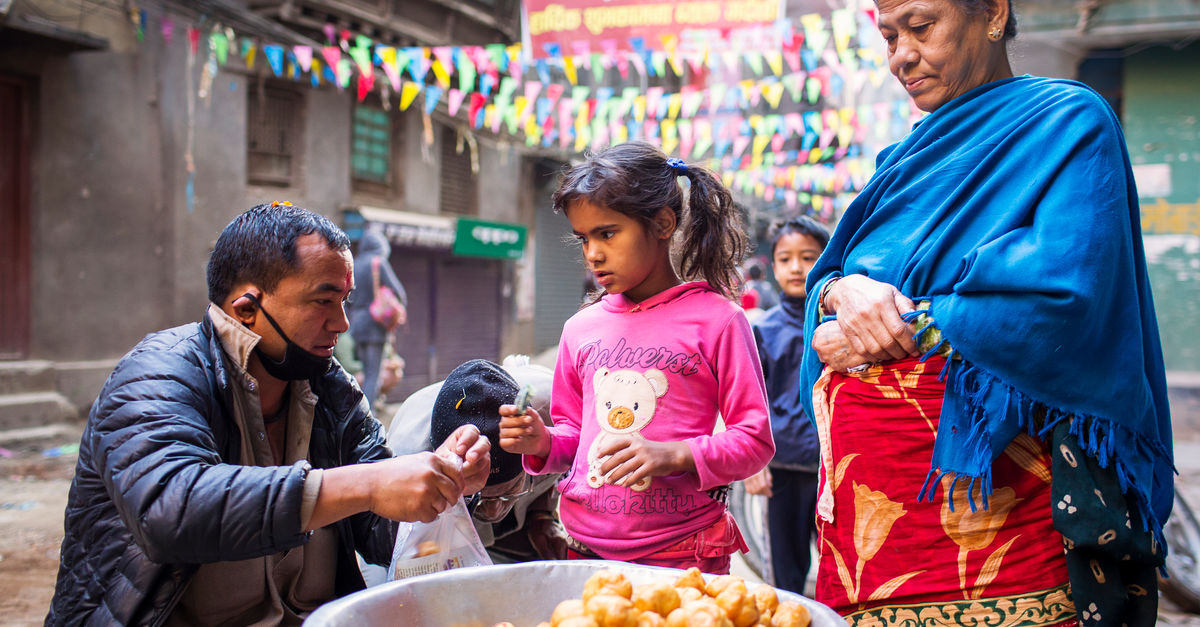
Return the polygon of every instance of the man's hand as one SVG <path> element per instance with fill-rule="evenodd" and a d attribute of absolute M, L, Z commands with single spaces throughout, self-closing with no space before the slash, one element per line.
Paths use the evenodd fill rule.
<path fill-rule="evenodd" d="M 609 483 L 630 488 L 643 479 L 680 472 L 696 472 L 695 462 L 690 450 L 685 442 L 663 442 L 648 440 L 639 434 L 623 435 L 606 435 L 605 441 L 597 449 L 597 457 L 604 460 L 599 470 Z"/>
<path fill-rule="evenodd" d="M 468 424 L 461 426 L 451 433 L 436 452 L 441 457 L 453 463 L 461 462 L 463 489 L 462 494 L 473 494 L 483 488 L 490 473 L 490 442 L 486 437 L 482 437 L 478 427 Z"/>
<path fill-rule="evenodd" d="M 567 543 L 566 534 L 561 525 L 554 518 L 552 512 L 536 510 L 526 512 L 525 527 L 528 540 L 540 559 L 547 560 L 562 560 L 567 558 Z"/>
<path fill-rule="evenodd" d="M 744 487 L 749 494 L 758 495 L 769 497 L 773 496 L 772 489 L 772 476 L 768 467 L 764 467 L 762 470 L 744 480 Z"/>
<path fill-rule="evenodd" d="M 457 501 L 463 494 L 463 475 L 458 463 L 430 452 L 422 452 L 373 463 L 365 466 L 375 471 L 370 475 L 370 511 L 390 520 L 430 522 Z"/>
<path fill-rule="evenodd" d="M 892 285 L 874 280 L 860 274 L 849 274 L 837 281 L 825 296 L 825 306 L 837 314 L 837 321 L 855 353 L 869 357 L 869 361 L 886 361 L 919 355 L 916 344 L 912 337 L 914 329 L 899 316 L 915 309 L 913 302 Z"/>
<path fill-rule="evenodd" d="M 844 373 L 847 369 L 874 361 L 868 356 L 855 352 L 837 320 L 821 323 L 813 333 L 812 346 L 821 361 L 835 370 Z"/>
<path fill-rule="evenodd" d="M 511 453 L 527 455 L 544 458 L 548 456 L 551 448 L 551 436 L 538 412 L 531 407 L 526 409 L 525 413 L 520 413 L 516 405 L 507 404 L 499 407 L 500 420 L 499 429 L 500 445 L 502 449 Z"/>
<path fill-rule="evenodd" d="M 464 487 L 461 465 L 456 457 L 453 462 L 429 451 L 370 463 L 348 465 L 323 470 L 320 488 L 306 531 L 326 526 L 344 518 L 369 510 L 392 520 L 429 522 L 461 497 Z"/>

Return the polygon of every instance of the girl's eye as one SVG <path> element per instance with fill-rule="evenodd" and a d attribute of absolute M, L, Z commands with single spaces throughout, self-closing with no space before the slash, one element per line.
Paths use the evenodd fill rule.
<path fill-rule="evenodd" d="M 604 240 L 605 239 L 610 239 L 616 235 L 615 231 L 603 231 L 601 234 Z"/>
<path fill-rule="evenodd" d="M 607 401 L 605 404 L 606 409 L 611 409 L 612 405 L 611 401 Z"/>
<path fill-rule="evenodd" d="M 633 410 L 636 411 L 638 410 L 639 405 L 636 401 L 633 405 Z"/>

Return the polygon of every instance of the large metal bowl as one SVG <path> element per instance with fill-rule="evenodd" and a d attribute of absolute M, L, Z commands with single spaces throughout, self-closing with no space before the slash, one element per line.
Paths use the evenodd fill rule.
<path fill-rule="evenodd" d="M 684 571 L 600 560 L 569 560 L 532 562 L 464 568 L 390 582 L 345 597 L 321 606 L 303 624 L 310 627 L 401 625 L 411 627 L 493 627 L 497 622 L 508 621 L 519 627 L 534 627 L 540 622 L 549 620 L 556 605 L 564 600 L 581 597 L 586 580 L 599 570 L 610 569 L 621 572 L 634 584 L 656 581 L 672 581 Z M 845 627 L 845 621 L 828 607 L 805 597 L 779 589 L 779 599 L 801 602 L 811 613 L 813 627 Z"/>

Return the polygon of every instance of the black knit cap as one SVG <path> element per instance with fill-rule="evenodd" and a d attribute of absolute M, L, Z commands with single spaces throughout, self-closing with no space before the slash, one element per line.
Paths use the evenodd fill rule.
<path fill-rule="evenodd" d="M 446 440 L 453 431 L 464 424 L 474 424 L 491 444 L 490 454 L 491 472 L 486 484 L 493 485 L 510 480 L 522 471 L 521 456 L 503 450 L 499 445 L 499 418 L 498 410 L 501 405 L 514 403 L 520 387 L 512 376 L 496 364 L 486 360 L 476 359 L 460 364 L 448 375 L 434 402 L 431 419 L 431 443 L 436 447 Z"/>

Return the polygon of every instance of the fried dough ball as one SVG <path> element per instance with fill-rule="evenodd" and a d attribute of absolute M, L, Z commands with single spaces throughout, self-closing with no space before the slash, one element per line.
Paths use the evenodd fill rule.
<path fill-rule="evenodd" d="M 559 603 L 555 608 L 552 614 L 551 623 L 551 627 L 561 627 L 564 621 L 572 617 L 587 616 L 584 606 L 584 602 L 580 599 L 569 599 Z"/>
<path fill-rule="evenodd" d="M 681 604 L 682 605 L 692 601 L 696 601 L 706 597 L 705 596 L 704 592 L 694 587 L 676 587 L 675 589 L 680 598 Z"/>
<path fill-rule="evenodd" d="M 660 582 L 634 586 L 632 600 L 637 609 L 643 612 L 652 612 L 664 618 L 683 604 L 680 595 L 675 588 L 668 584 Z"/>
<path fill-rule="evenodd" d="M 636 627 L 665 627 L 667 623 L 665 617 L 653 612 L 642 612 L 638 617 Z"/>
<path fill-rule="evenodd" d="M 798 602 L 790 601 L 779 602 L 778 608 L 773 612 L 771 619 L 770 627 L 807 627 L 811 621 L 809 610 Z"/>
<path fill-rule="evenodd" d="M 689 587 L 694 588 L 702 592 L 706 590 L 706 584 L 701 572 L 697 567 L 691 567 L 675 581 L 674 586 L 675 588 Z"/>
<path fill-rule="evenodd" d="M 775 588 L 766 584 L 762 584 L 755 588 L 752 593 L 756 607 L 761 615 L 765 614 L 769 615 L 775 611 L 779 604 L 779 600 Z"/>
<path fill-rule="evenodd" d="M 733 627 L 732 623 L 723 611 L 713 599 L 707 597 L 696 601 L 689 602 L 672 612 L 667 618 L 666 627 Z"/>
<path fill-rule="evenodd" d="M 416 557 L 422 557 L 435 554 L 442 551 L 440 546 L 436 541 L 426 540 L 428 541 L 423 541 L 418 544 L 417 549 Z"/>
<path fill-rule="evenodd" d="M 614 594 L 603 593 L 594 595 L 586 601 L 584 605 L 588 615 L 592 617 L 600 627 L 636 627 L 639 612 L 628 598 Z"/>
<path fill-rule="evenodd" d="M 739 577 L 738 580 L 726 586 L 716 598 L 717 605 L 721 607 L 735 627 L 750 627 L 758 622 L 759 612 L 752 596 L 747 590 L 743 581 Z"/>
<path fill-rule="evenodd" d="M 731 586 L 746 590 L 746 586 L 744 581 L 741 577 L 734 575 L 722 575 L 713 578 L 706 583 L 704 589 L 709 596 L 716 598 L 725 590 Z"/>
<path fill-rule="evenodd" d="M 601 594 L 610 594 L 630 599 L 632 595 L 632 585 L 624 575 L 616 571 L 610 570 L 602 570 L 592 575 L 585 583 L 582 599 L 585 603 L 593 596 Z"/>

